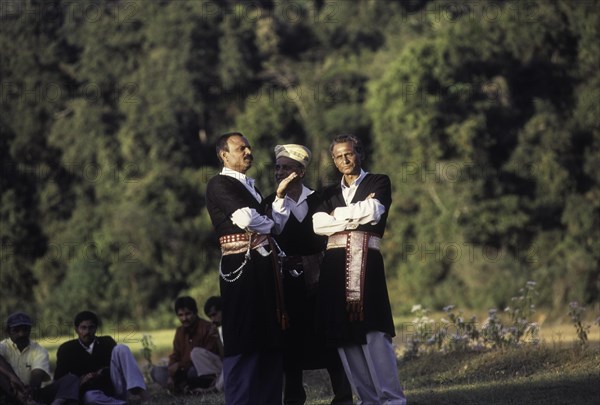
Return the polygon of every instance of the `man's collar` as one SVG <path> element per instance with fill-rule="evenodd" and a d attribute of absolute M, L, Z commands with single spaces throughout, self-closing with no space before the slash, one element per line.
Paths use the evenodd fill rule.
<path fill-rule="evenodd" d="M 247 176 L 243 173 L 236 171 L 226 167 L 223 167 L 223 168 L 220 174 L 225 175 L 236 178 L 238 180 L 245 183 L 251 185 L 249 186 L 254 186 L 254 184 L 255 180 L 252 178 Z"/>
<path fill-rule="evenodd" d="M 27 345 L 21 350 L 20 350 L 18 346 L 12 339 L 8 338 L 8 340 L 14 349 L 20 352 L 24 352 L 27 348 L 31 347 L 32 343 L 32 342 L 30 339 Z"/>
<path fill-rule="evenodd" d="M 342 189 L 349 188 L 353 186 L 357 187 L 368 173 L 361 168 L 360 174 L 356 180 L 350 185 L 346 186 L 344 183 L 344 178 L 342 175 L 341 184 Z"/>
<path fill-rule="evenodd" d="M 310 189 L 303 184 L 301 186 L 301 192 L 299 196 L 297 201 L 294 201 L 290 196 L 286 194 L 284 198 L 288 199 L 294 203 L 294 204 L 298 205 L 307 199 L 309 195 L 313 194 L 314 190 Z"/>
<path fill-rule="evenodd" d="M 96 336 L 89 346 L 86 346 L 79 338 L 77 339 L 79 343 L 86 351 L 91 352 L 98 341 L 97 337 Z"/>
<path fill-rule="evenodd" d="M 315 192 L 304 185 L 302 185 L 302 191 L 299 198 L 298 203 L 300 203 L 308 198 L 308 196 Z"/>

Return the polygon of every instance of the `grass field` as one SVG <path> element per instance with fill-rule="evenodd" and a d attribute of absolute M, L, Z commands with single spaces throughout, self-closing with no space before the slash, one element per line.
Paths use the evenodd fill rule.
<path fill-rule="evenodd" d="M 458 352 L 446 354 L 430 354 L 410 360 L 399 360 L 398 367 L 400 378 L 410 405 L 436 405 L 440 404 L 483 405 L 507 404 L 584 405 L 597 403 L 600 396 L 600 328 L 594 325 L 590 331 L 588 345 L 583 348 L 578 344 L 574 326 L 569 324 L 545 325 L 540 328 L 541 343 L 535 346 L 480 352 Z M 113 335 L 118 342 L 128 344 L 142 367 L 148 365 L 141 355 L 143 335 L 150 335 L 154 346 L 152 358 L 153 363 L 160 363 L 170 352 L 174 330 L 162 330 L 147 332 L 130 330 L 126 333 Z M 151 405 L 182 405 L 223 404 L 223 394 L 211 394 L 200 396 L 173 397 L 155 385 L 149 383 L 149 389 L 152 399 Z M 332 395 L 326 370 L 313 370 L 303 372 L 308 396 L 307 404 L 328 404 Z M 75 336 L 44 340 L 40 342 L 51 351 L 51 363 L 55 363 L 55 353 L 60 343 Z M 395 341 L 401 352 L 404 338 L 398 335 Z"/>
<path fill-rule="evenodd" d="M 532 346 L 479 353 L 475 352 L 426 355 L 409 361 L 400 361 L 398 367 L 400 379 L 405 389 L 409 405 L 448 405 L 452 404 L 471 405 L 529 404 L 560 405 L 588 405 L 597 403 L 600 396 L 600 348 L 597 341 L 582 349 L 572 342 L 566 343 L 544 343 L 536 347 Z M 332 397 L 327 373 L 323 370 L 304 371 L 304 377 L 308 395 L 307 404 L 329 404 Z M 179 404 L 184 405 L 221 404 L 225 401 L 222 395 L 214 394 L 196 397 L 171 397 L 151 385 L 150 390 L 154 405 Z"/>

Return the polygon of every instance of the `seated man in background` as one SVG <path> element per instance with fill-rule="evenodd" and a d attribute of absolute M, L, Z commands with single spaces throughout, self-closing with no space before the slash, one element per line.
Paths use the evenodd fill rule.
<path fill-rule="evenodd" d="M 204 313 L 218 329 L 219 336 L 221 345 L 223 344 L 222 327 L 222 304 L 220 296 L 211 296 L 206 300 L 204 307 Z M 215 384 L 215 388 L 219 391 L 224 391 L 224 374 L 222 369 L 219 375 Z"/>
<path fill-rule="evenodd" d="M 221 334 L 222 326 L 222 304 L 220 296 L 211 296 L 206 300 L 204 307 L 204 311 L 206 315 L 217 328 L 219 330 L 219 334 Z M 222 336 L 221 339 L 222 342 Z"/>
<path fill-rule="evenodd" d="M 2 403 L 35 404 L 40 403 L 56 405 L 78 402 L 78 379 L 72 375 L 67 375 L 55 383 L 42 387 L 42 383 L 49 381 L 50 377 L 49 355 L 47 350 L 36 342 L 30 340 L 31 330 L 33 323 L 30 317 L 22 312 L 15 312 L 7 318 L 5 328 L 8 338 L 0 342 L 0 389 L 7 397 L 2 399 Z"/>
<path fill-rule="evenodd" d="M 96 314 L 90 311 L 84 311 L 77 314 L 74 319 L 74 327 L 78 338 L 66 342 L 59 346 L 57 353 L 57 361 L 54 379 L 57 380 L 69 373 L 79 377 L 79 393 L 83 403 L 87 405 L 94 404 L 126 405 L 127 401 L 136 397 L 143 403 L 147 402 L 148 397 L 143 376 L 136 361 L 128 347 L 122 344 L 117 344 L 111 336 L 96 336 L 97 329 L 100 325 L 100 321 Z"/>
<path fill-rule="evenodd" d="M 173 351 L 169 357 L 168 367 L 153 367 L 151 374 L 154 381 L 174 392 L 199 389 L 214 389 L 222 369 L 222 363 L 223 351 L 217 328 L 210 322 L 199 317 L 196 301 L 192 297 L 182 296 L 175 301 L 174 310 L 181 324 L 176 330 L 173 342 Z"/>

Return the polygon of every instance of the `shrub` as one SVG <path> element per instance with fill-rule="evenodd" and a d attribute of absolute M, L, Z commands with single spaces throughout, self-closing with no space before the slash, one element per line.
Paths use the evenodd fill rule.
<path fill-rule="evenodd" d="M 414 334 L 409 338 L 404 358 L 417 357 L 420 353 L 436 351 L 449 352 L 514 347 L 525 343 L 538 344 L 539 326 L 528 319 L 535 313 L 534 299 L 537 295 L 536 282 L 528 281 L 525 287 L 519 290 L 519 295 L 511 299 L 512 305 L 504 310 L 506 321 L 500 316 L 497 309 L 493 308 L 488 311 L 488 317 L 479 329 L 475 315 L 466 321 L 461 310 L 456 312 L 453 305 L 444 306 L 445 317 L 441 319 L 439 323 L 429 317 L 429 310 L 419 305 L 413 306 L 412 311 L 417 317 L 413 320 Z"/>

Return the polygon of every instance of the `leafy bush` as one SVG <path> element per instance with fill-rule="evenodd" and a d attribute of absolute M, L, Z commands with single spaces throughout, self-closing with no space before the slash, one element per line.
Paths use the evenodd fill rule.
<path fill-rule="evenodd" d="M 421 354 L 435 351 L 448 352 L 516 347 L 526 343 L 536 344 L 540 341 L 538 337 L 539 325 L 529 319 L 535 312 L 534 298 L 537 296 L 536 283 L 528 280 L 525 287 L 519 290 L 519 295 L 511 298 L 512 306 L 504 309 L 505 317 L 500 316 L 497 309 L 493 308 L 489 310 L 488 317 L 479 328 L 475 315 L 466 321 L 462 311 L 455 312 L 455 307 L 451 305 L 444 307 L 445 316 L 438 322 L 429 317 L 429 310 L 419 305 L 413 306 L 412 311 L 416 316 L 413 322 L 414 332 L 409 339 L 404 357 L 413 358 Z"/>

